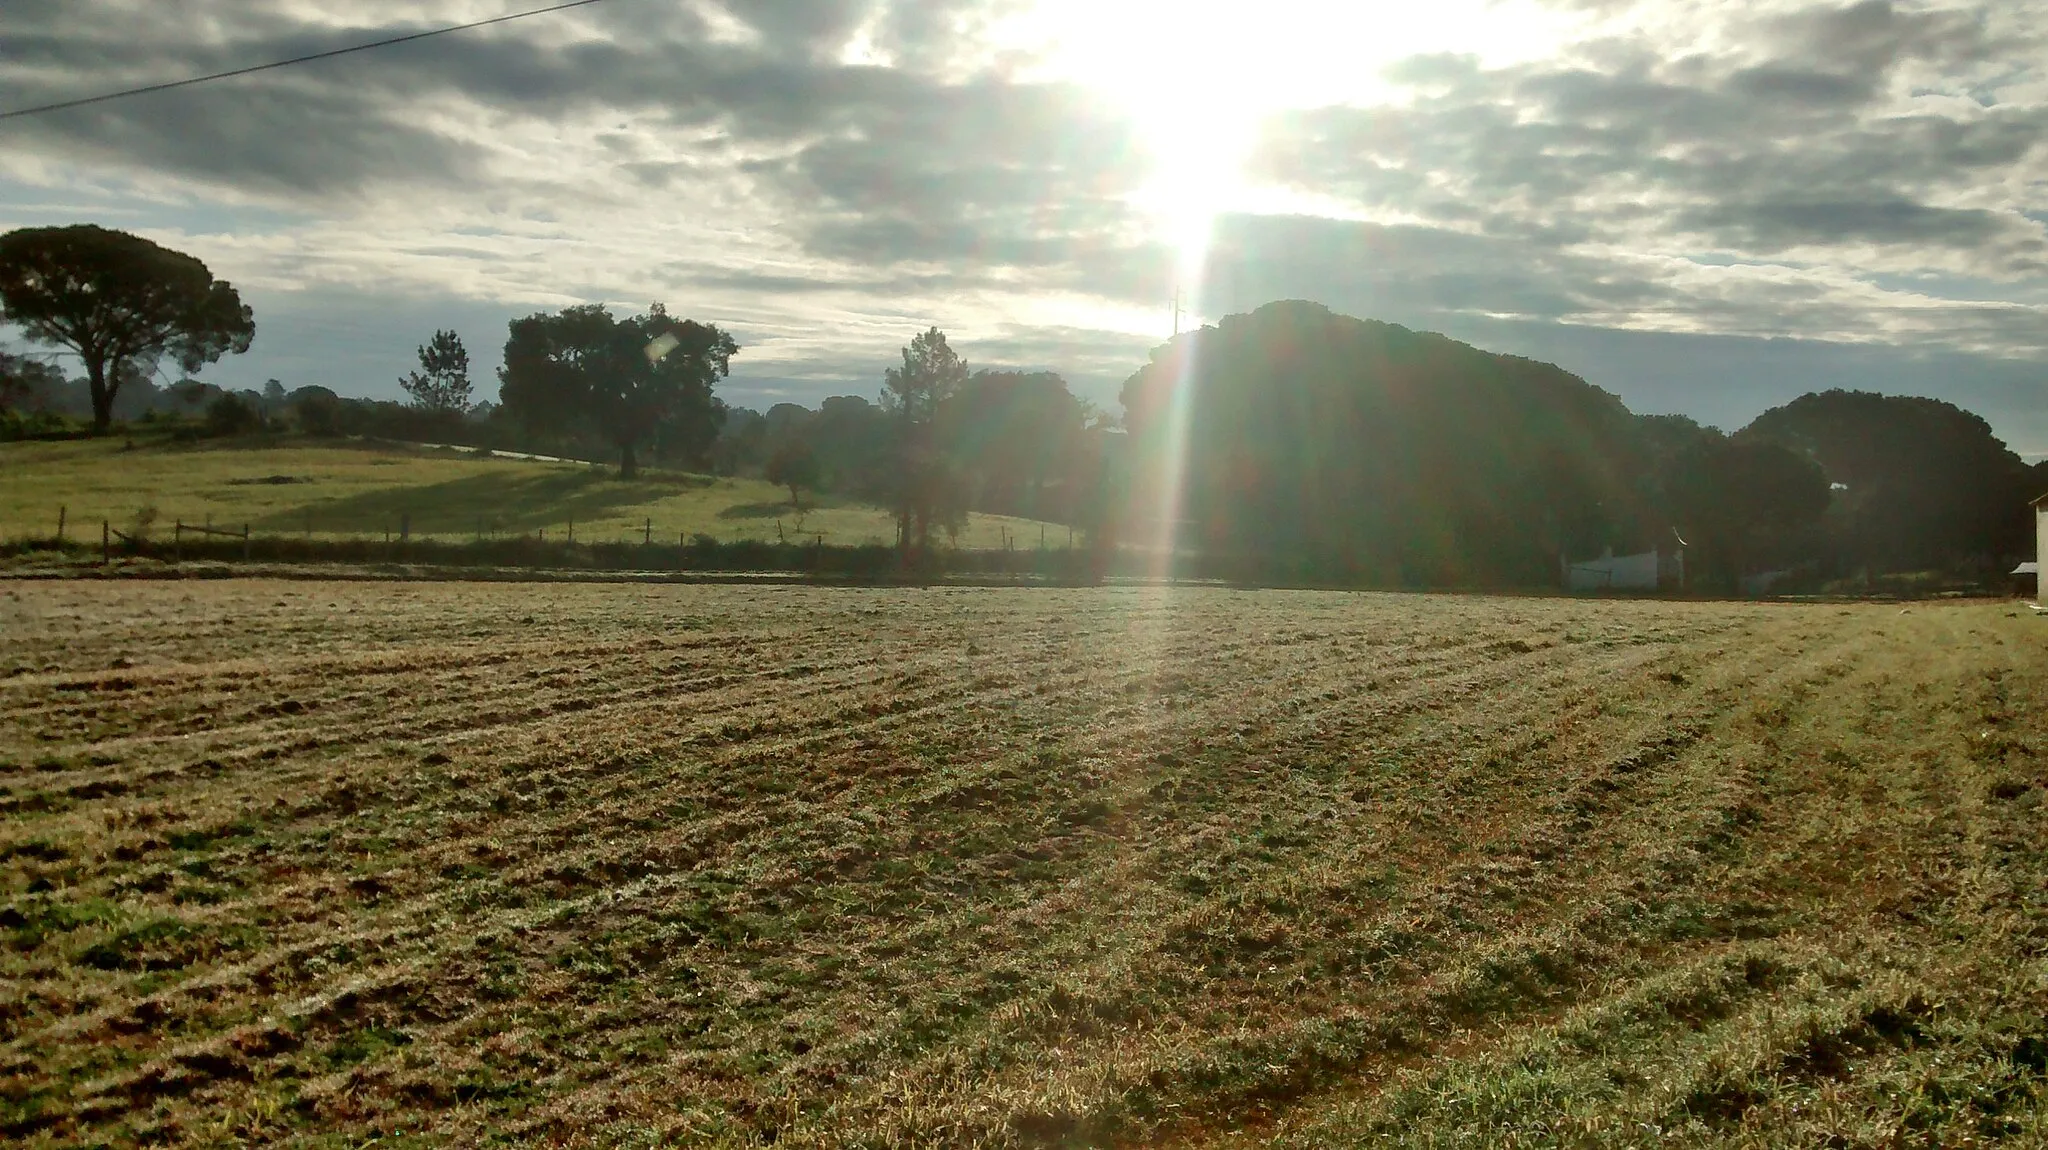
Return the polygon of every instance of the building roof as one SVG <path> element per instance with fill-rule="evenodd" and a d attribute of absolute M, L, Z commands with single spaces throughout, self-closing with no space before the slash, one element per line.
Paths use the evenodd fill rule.
<path fill-rule="evenodd" d="M 2039 575 L 2039 564 L 2035 561 L 2026 561 L 2018 564 L 2009 575 Z"/>
<path fill-rule="evenodd" d="M 2031 505 L 2038 507 L 2048 503 L 2048 493 L 2045 493 L 2031 501 Z"/>

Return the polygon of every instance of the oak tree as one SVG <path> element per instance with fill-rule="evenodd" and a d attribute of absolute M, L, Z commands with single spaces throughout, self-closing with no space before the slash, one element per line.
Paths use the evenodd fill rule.
<path fill-rule="evenodd" d="M 645 314 L 619 320 L 600 304 L 582 305 L 511 321 L 501 374 L 501 403 L 510 417 L 530 427 L 587 425 L 619 449 L 621 478 L 638 476 L 636 447 L 664 425 L 690 454 L 700 454 L 716 436 L 723 408 L 712 395 L 713 383 L 729 374 L 729 361 L 740 349 L 731 336 L 717 327 L 671 316 L 658 302 Z"/>

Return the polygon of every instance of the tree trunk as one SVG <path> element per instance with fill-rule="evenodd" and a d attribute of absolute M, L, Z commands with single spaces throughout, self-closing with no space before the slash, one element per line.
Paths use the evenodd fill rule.
<path fill-rule="evenodd" d="M 93 413 L 93 435 L 105 435 L 110 427 L 113 401 L 118 382 L 117 378 L 110 380 L 105 362 L 95 357 L 87 357 L 85 364 L 88 375 Z"/>
<path fill-rule="evenodd" d="M 621 443 L 621 456 L 620 479 L 625 480 L 637 479 L 638 469 L 634 444 L 630 442 Z"/>
<path fill-rule="evenodd" d="M 898 499 L 897 512 L 899 561 L 905 568 L 909 565 L 912 541 L 912 514 L 916 502 L 914 433 L 915 425 L 909 396 L 905 395 L 902 408 L 903 420 L 897 444 Z"/>

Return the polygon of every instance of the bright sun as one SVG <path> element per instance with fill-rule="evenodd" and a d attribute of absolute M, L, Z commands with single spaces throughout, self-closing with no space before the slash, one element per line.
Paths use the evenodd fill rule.
<path fill-rule="evenodd" d="M 1528 0 L 1040 0 L 996 28 L 999 41 L 1044 62 L 1044 76 L 1080 83 L 1099 92 L 1133 120 L 1153 171 L 1137 198 L 1160 238 L 1174 246 L 1183 283 L 1199 275 L 1217 215 L 1270 208 L 1275 198 L 1249 179 L 1246 167 L 1265 119 L 1286 109 L 1382 102 L 1396 95 L 1381 73 L 1388 64 L 1413 55 L 1444 52 L 1473 55 L 1490 65 L 1549 52 L 1565 37 L 1567 19 Z"/>

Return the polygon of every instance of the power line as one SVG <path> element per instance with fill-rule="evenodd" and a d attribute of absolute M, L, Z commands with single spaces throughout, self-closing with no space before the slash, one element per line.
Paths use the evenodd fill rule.
<path fill-rule="evenodd" d="M 165 91 L 325 59 L 576 8 L 600 2 L 600 0 L 568 0 L 554 5 L 458 25 L 403 35 L 380 40 L 202 76 L 149 85 L 82 98 L 0 112 L 0 120 L 10 119 L 80 107 L 140 95 Z"/>

